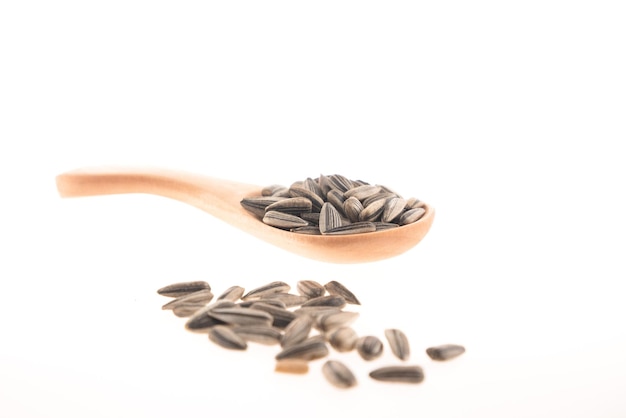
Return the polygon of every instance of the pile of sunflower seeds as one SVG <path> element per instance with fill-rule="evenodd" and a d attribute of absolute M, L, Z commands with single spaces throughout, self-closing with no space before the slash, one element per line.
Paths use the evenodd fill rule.
<path fill-rule="evenodd" d="M 372 185 L 360 180 L 352 181 L 341 175 L 334 174 L 329 176 L 321 175 L 317 179 L 308 178 L 294 183 L 289 187 L 278 185 L 272 185 L 262 189 L 262 196 L 245 198 L 240 202 L 243 207 L 268 225 L 293 232 L 316 235 L 344 235 L 380 231 L 413 223 L 419 220 L 426 213 L 425 204 L 416 198 L 405 199 L 395 192 L 384 186 Z"/>
<path fill-rule="evenodd" d="M 272 282 L 247 292 L 241 286 L 231 286 L 215 299 L 208 282 L 202 281 L 176 283 L 157 290 L 160 295 L 175 298 L 162 306 L 163 310 L 171 310 L 176 316 L 188 318 L 185 327 L 189 331 L 208 335 L 208 339 L 221 347 L 234 350 L 246 350 L 249 343 L 281 346 L 275 357 L 276 363 L 275 372 L 302 374 L 309 372 L 309 362 L 329 356 L 329 345 L 337 354 L 356 350 L 363 360 L 370 361 L 381 357 L 384 347 L 383 341 L 374 335 L 359 336 L 350 326 L 359 316 L 358 312 L 343 310 L 346 305 L 361 305 L 356 296 L 338 281 L 331 281 L 324 285 L 312 280 L 302 280 L 297 283 L 297 293 L 290 293 L 291 286 L 281 281 Z M 400 364 L 381 367 L 370 372 L 369 376 L 374 380 L 391 382 L 420 383 L 425 378 L 421 366 Z M 322 373 L 331 384 L 340 388 L 348 388 L 357 385 L 357 379 L 350 369 L 340 361 L 330 359 L 322 367 Z M 390 328 L 383 333 L 392 352 L 401 362 L 410 358 L 410 348 L 407 336 L 401 330 Z M 466 351 L 463 346 L 452 344 L 428 347 L 426 353 L 431 359 L 441 361 L 457 357 Z"/>

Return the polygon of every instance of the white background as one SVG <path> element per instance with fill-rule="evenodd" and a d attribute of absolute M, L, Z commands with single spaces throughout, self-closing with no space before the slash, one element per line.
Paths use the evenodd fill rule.
<path fill-rule="evenodd" d="M 0 8 L 0 417 L 165 417 L 254 416 L 589 417 L 625 417 L 626 342 L 624 281 L 626 90 L 626 15 L 620 1 L 426 2 L 167 1 L 45 2 L 8 0 Z M 389 186 L 407 197 L 416 196 L 437 208 L 431 233 L 415 248 L 397 258 L 361 265 L 334 265 L 307 260 L 261 242 L 192 207 L 155 196 L 137 195 L 60 199 L 55 188 L 55 175 L 68 170 L 101 164 L 151 165 L 263 185 L 337 173 Z M 275 347 L 251 346 L 246 353 L 226 351 L 183 329 L 184 321 L 159 308 L 165 301 L 155 289 L 180 280 L 208 280 L 217 294 L 235 283 L 249 289 L 273 280 L 340 280 L 362 300 L 356 331 L 381 336 L 385 327 L 399 327 L 408 334 L 413 351 L 410 363 L 424 366 L 426 381 L 416 386 L 381 384 L 366 377 L 373 367 L 398 363 L 389 352 L 370 364 L 351 354 L 332 356 L 352 366 L 360 384 L 347 392 L 333 388 L 322 378 L 318 360 L 305 377 L 273 373 Z M 467 353 L 452 362 L 437 364 L 425 357 L 426 346 L 450 342 L 466 345 Z"/>

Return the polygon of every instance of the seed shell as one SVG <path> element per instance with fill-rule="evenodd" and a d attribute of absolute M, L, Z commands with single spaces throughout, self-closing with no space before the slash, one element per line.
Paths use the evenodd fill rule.
<path fill-rule="evenodd" d="M 430 347 L 425 351 L 429 357 L 434 360 L 443 361 L 451 359 L 459 356 L 465 352 L 465 348 L 463 346 L 454 344 L 445 344 L 440 346 Z"/>
<path fill-rule="evenodd" d="M 207 332 L 208 329 L 217 325 L 223 325 L 226 323 L 211 316 L 210 317 L 208 313 L 211 309 L 210 305 L 200 310 L 195 312 L 186 322 L 185 327 L 188 331 L 197 332 Z"/>
<path fill-rule="evenodd" d="M 425 209 L 420 207 L 419 208 L 411 209 L 405 212 L 400 216 L 399 223 L 401 226 L 413 223 L 420 219 L 425 213 Z"/>
<path fill-rule="evenodd" d="M 234 332 L 230 327 L 223 325 L 216 325 L 210 329 L 208 335 L 209 339 L 218 345 L 228 349 L 239 350 L 244 350 L 247 348 L 247 344 L 245 340 Z"/>
<path fill-rule="evenodd" d="M 303 341 L 307 339 L 313 326 L 313 318 L 308 315 L 301 316 L 297 316 L 284 330 L 284 334 L 280 345 L 285 348 Z"/>
<path fill-rule="evenodd" d="M 309 225 L 309 223 L 301 218 L 297 216 L 286 213 L 276 211 L 272 210 L 265 213 L 263 218 L 263 222 L 268 225 L 283 229 L 287 229 L 296 228 Z"/>
<path fill-rule="evenodd" d="M 422 368 L 418 366 L 389 366 L 379 368 L 369 373 L 369 376 L 375 380 L 387 382 L 410 383 L 415 383 L 413 384 L 421 383 L 424 379 L 424 374 Z"/>
<path fill-rule="evenodd" d="M 346 287 L 342 284 L 336 281 L 330 281 L 324 285 L 325 289 L 327 290 L 330 295 L 334 295 L 342 297 L 346 303 L 351 304 L 360 305 L 360 302 L 356 296 Z"/>
<path fill-rule="evenodd" d="M 310 299 L 303 303 L 301 307 L 320 306 L 333 307 L 342 308 L 345 306 L 346 302 L 344 298 L 340 296 L 336 295 L 331 295 L 327 296 L 323 296 L 316 298 Z"/>
<path fill-rule="evenodd" d="M 191 316 L 201 309 L 202 309 L 207 305 L 200 303 L 181 303 L 177 305 L 172 309 L 174 314 L 178 317 L 189 317 Z"/>
<path fill-rule="evenodd" d="M 381 216 L 383 212 L 385 207 L 386 201 L 385 199 L 379 199 L 375 201 L 364 207 L 364 209 L 360 212 L 359 217 L 359 221 L 367 221 L 372 222 L 380 220 L 380 216 Z"/>
<path fill-rule="evenodd" d="M 322 234 L 329 230 L 336 228 L 342 225 L 341 215 L 340 214 L 332 203 L 326 202 L 321 209 L 319 223 L 319 228 Z"/>
<path fill-rule="evenodd" d="M 214 296 L 210 289 L 204 289 L 177 298 L 169 302 L 162 306 L 163 311 L 164 310 L 172 309 L 176 306 L 185 303 L 200 303 L 207 304 L 212 300 Z"/>
<path fill-rule="evenodd" d="M 381 222 L 391 222 L 399 216 L 404 211 L 406 204 L 406 200 L 396 197 L 395 197 L 386 201 L 384 209 L 381 218 Z"/>
<path fill-rule="evenodd" d="M 381 356 L 383 352 L 383 345 L 379 338 L 372 336 L 365 336 L 358 339 L 356 345 L 356 349 L 359 354 L 364 360 L 369 361 L 373 360 Z"/>
<path fill-rule="evenodd" d="M 289 359 L 295 358 L 309 361 L 324 357 L 329 353 L 326 343 L 321 338 L 311 337 L 308 339 L 296 344 L 291 345 L 285 348 L 279 353 L 276 356 L 276 360 Z"/>
<path fill-rule="evenodd" d="M 294 197 L 301 198 L 305 199 L 309 201 L 309 206 L 308 210 L 303 210 L 300 212 L 319 212 L 324 203 L 324 200 L 314 192 L 304 187 L 294 187 L 289 190 L 290 195 Z"/>
<path fill-rule="evenodd" d="M 348 219 L 352 222 L 356 222 L 359 220 L 359 216 L 361 212 L 364 208 L 361 202 L 355 197 L 351 196 L 343 202 L 343 209 Z"/>
<path fill-rule="evenodd" d="M 347 366 L 340 362 L 335 360 L 328 360 L 322 367 L 323 374 L 331 384 L 339 388 L 349 388 L 355 386 L 357 383 L 355 376 Z"/>
<path fill-rule="evenodd" d="M 232 286 L 223 292 L 217 299 L 218 301 L 223 300 L 235 302 L 241 298 L 245 290 L 243 287 L 237 286 Z"/>
<path fill-rule="evenodd" d="M 393 354 L 401 360 L 407 360 L 410 355 L 410 347 L 408 339 L 404 333 L 400 330 L 396 329 L 385 329 L 385 335 Z"/>
<path fill-rule="evenodd" d="M 297 283 L 297 289 L 300 294 L 305 297 L 310 299 L 323 296 L 327 292 L 324 286 L 317 282 L 312 280 L 302 280 Z"/>
<path fill-rule="evenodd" d="M 282 213 L 293 214 L 298 214 L 304 212 L 310 212 L 312 207 L 312 203 L 308 198 L 299 196 L 298 197 L 294 197 L 280 200 L 266 207 L 266 213 L 272 211 L 277 211 Z"/>
<path fill-rule="evenodd" d="M 290 285 L 284 282 L 280 281 L 275 281 L 256 288 L 250 291 L 241 298 L 243 300 L 257 299 L 268 295 L 276 293 L 287 292 L 291 289 Z"/>
<path fill-rule="evenodd" d="M 378 194 L 381 190 L 380 186 L 365 185 L 361 185 L 353 188 L 344 192 L 344 197 L 348 198 L 353 197 L 360 201 L 362 201 L 370 196 Z"/>
<path fill-rule="evenodd" d="M 210 309 L 207 315 L 231 325 L 249 326 L 252 325 L 261 325 L 270 326 L 273 321 L 273 317 L 266 312 L 250 308 L 246 309 L 243 309 L 239 307 L 224 308 L 220 307 L 218 308 Z"/>
<path fill-rule="evenodd" d="M 202 290 L 211 290 L 210 284 L 205 281 L 191 281 L 189 282 L 183 282 L 172 284 L 161 288 L 156 292 L 163 296 L 174 297 L 178 297 L 193 293 Z"/>
<path fill-rule="evenodd" d="M 340 352 L 347 352 L 353 350 L 356 346 L 357 341 L 358 337 L 357 333 L 351 328 L 347 327 L 341 327 L 331 332 L 328 337 L 328 340 L 331 346 L 336 350 Z"/>

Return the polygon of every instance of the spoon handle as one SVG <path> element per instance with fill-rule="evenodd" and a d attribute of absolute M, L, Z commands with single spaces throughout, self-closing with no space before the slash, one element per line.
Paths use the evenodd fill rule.
<path fill-rule="evenodd" d="M 98 167 L 94 168 L 84 168 L 64 173 L 57 176 L 56 180 L 58 191 L 62 197 L 75 197 L 135 193 L 144 193 L 157 195 L 177 200 L 197 207 L 219 218 L 231 223 L 239 223 L 242 209 L 239 203 L 242 197 L 259 191 L 259 186 L 235 182 L 178 171 L 150 168 Z"/>

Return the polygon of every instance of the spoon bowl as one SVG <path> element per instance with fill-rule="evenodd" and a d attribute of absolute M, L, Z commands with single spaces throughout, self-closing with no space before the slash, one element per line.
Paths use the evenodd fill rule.
<path fill-rule="evenodd" d="M 56 179 L 58 191 L 62 197 L 75 197 L 135 193 L 153 194 L 177 200 L 192 205 L 256 237 L 283 249 L 302 256 L 320 261 L 336 263 L 358 263 L 376 261 L 396 256 L 405 252 L 419 243 L 429 230 L 434 218 L 434 209 L 428 205 L 424 207 L 426 211 L 421 219 L 411 224 L 382 231 L 358 234 L 333 236 L 299 234 L 279 229 L 266 225 L 243 208 L 240 203 L 243 198 L 261 195 L 262 186 L 236 182 L 178 171 L 157 169 L 103 167 L 78 169 L 58 175 Z"/>

